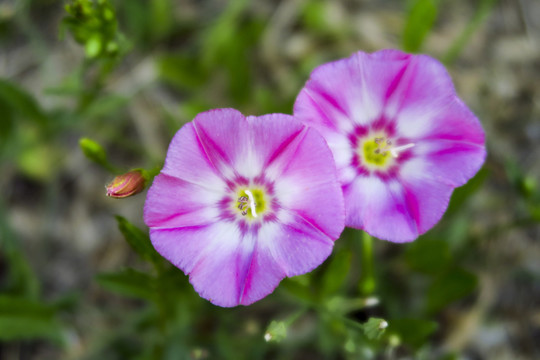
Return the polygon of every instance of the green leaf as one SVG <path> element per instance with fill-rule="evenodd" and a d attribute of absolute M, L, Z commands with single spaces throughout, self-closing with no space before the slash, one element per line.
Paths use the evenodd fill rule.
<path fill-rule="evenodd" d="M 110 117 L 112 116 L 128 103 L 129 99 L 125 97 L 121 96 L 111 95 L 98 98 L 89 105 L 84 111 L 84 117 L 96 118 L 99 117 Z"/>
<path fill-rule="evenodd" d="M 165 81 L 181 89 L 192 90 L 205 84 L 208 77 L 208 72 L 203 69 L 199 60 L 197 57 L 184 54 L 178 54 L 174 55 L 168 55 L 160 57 L 157 62 L 157 66 L 160 77 Z"/>
<path fill-rule="evenodd" d="M 149 261 L 153 263 L 160 260 L 160 256 L 155 250 L 151 243 L 149 236 L 143 231 L 138 228 L 132 224 L 125 218 L 117 215 L 115 217 L 118 223 L 119 230 L 121 231 L 125 239 L 128 243 L 142 259 Z"/>
<path fill-rule="evenodd" d="M 443 271 L 448 265 L 451 259 L 451 255 L 448 243 L 442 240 L 434 240 L 425 238 L 421 238 L 408 245 L 405 255 L 405 258 L 408 264 L 412 269 L 429 274 L 434 274 Z"/>
<path fill-rule="evenodd" d="M 312 303 L 314 300 L 314 296 L 309 287 L 310 281 L 310 274 L 303 274 L 305 275 L 296 276 L 291 278 L 287 278 L 282 281 L 279 288 L 285 291 L 303 302 L 308 303 Z"/>
<path fill-rule="evenodd" d="M 408 52 L 417 52 L 421 49 L 424 39 L 429 32 L 437 16 L 437 8 L 434 0 L 415 0 L 412 5 L 408 13 L 403 35 L 403 49 Z"/>
<path fill-rule="evenodd" d="M 0 297 L 0 339 L 6 341 L 41 338 L 57 341 L 61 341 L 62 335 L 62 328 L 56 318 L 56 312 L 54 307 L 22 297 L 8 296 L 4 295 Z"/>
<path fill-rule="evenodd" d="M 24 89 L 6 80 L 0 79 L 0 99 L 7 105 L 22 116 L 38 124 L 42 125 L 47 124 L 48 118 L 44 111 L 40 107 L 32 95 L 28 94 Z"/>
<path fill-rule="evenodd" d="M 0 98 L 0 114 L 2 114 L 2 119 L 0 122 L 0 148 L 10 139 L 13 133 L 14 126 L 15 122 L 13 112 L 11 108 L 4 99 Z"/>
<path fill-rule="evenodd" d="M 336 293 L 343 285 L 348 275 L 351 264 L 352 255 L 350 251 L 344 247 L 343 247 L 333 254 L 327 267 L 322 277 L 321 284 L 321 291 L 323 295 L 330 295 Z"/>
<path fill-rule="evenodd" d="M 404 318 L 400 319 L 393 319 L 389 321 L 389 325 L 387 331 L 388 334 L 396 334 L 402 342 L 416 348 L 418 348 L 423 345 L 431 334 L 437 330 L 438 324 L 435 322 L 427 320 L 412 318 Z"/>
<path fill-rule="evenodd" d="M 150 3 L 151 8 L 150 11 L 150 25 L 149 27 L 153 34 L 153 37 L 157 39 L 161 39 L 170 32 L 173 28 L 175 24 L 175 12 L 171 0 L 155 0 Z"/>
<path fill-rule="evenodd" d="M 449 304 L 470 294 L 477 288 L 477 277 L 473 274 L 463 269 L 457 268 L 459 269 L 454 269 L 436 278 L 431 285 L 428 290 L 426 298 L 427 302 L 426 307 L 427 312 L 431 314 L 440 310 Z"/>
<path fill-rule="evenodd" d="M 387 326 L 388 328 L 388 323 L 384 319 L 376 318 L 370 318 L 363 326 L 366 337 L 371 340 L 377 340 L 385 333 Z"/>
<path fill-rule="evenodd" d="M 112 291 L 125 296 L 149 300 L 154 299 L 156 292 L 156 279 L 145 273 L 129 268 L 119 272 L 113 273 L 102 273 L 96 276 L 97 282 L 104 287 Z"/>
<path fill-rule="evenodd" d="M 20 243 L 11 227 L 9 220 L 7 207 L 3 199 L 0 198 L 0 264 L 7 269 L 2 275 L 2 290 L 11 294 L 23 295 L 27 298 L 37 298 L 40 291 L 40 284 L 34 272 L 22 252 Z"/>
<path fill-rule="evenodd" d="M 463 205 L 481 186 L 489 175 L 490 173 L 487 168 L 483 167 L 478 172 L 475 176 L 468 181 L 465 185 L 455 189 L 452 195 L 445 217 L 451 216 L 460 210 Z"/>

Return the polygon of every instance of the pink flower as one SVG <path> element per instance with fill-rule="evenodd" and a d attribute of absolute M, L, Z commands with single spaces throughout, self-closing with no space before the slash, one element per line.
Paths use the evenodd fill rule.
<path fill-rule="evenodd" d="M 309 272 L 325 260 L 344 227 L 345 214 L 342 194 L 331 152 L 321 136 L 288 115 L 275 114 L 258 117 L 245 117 L 234 109 L 220 109 L 199 114 L 194 120 L 181 128 L 171 142 L 162 172 L 157 176 L 148 192 L 144 213 L 145 222 L 150 228 L 150 237 L 157 251 L 187 274 L 196 291 L 203 297 L 220 306 L 248 305 L 270 294 L 283 278 Z"/>
<path fill-rule="evenodd" d="M 411 241 L 437 224 L 446 209 L 453 189 L 464 184 L 479 170 L 485 159 L 484 132 L 477 118 L 457 96 L 448 73 L 438 61 L 425 55 L 409 55 L 396 50 L 384 50 L 370 54 L 359 52 L 348 58 L 325 64 L 315 69 L 295 102 L 294 115 L 306 124 L 315 128 L 325 137 L 333 153 L 345 198 L 346 226 L 362 229 L 379 238 L 397 242 Z"/>

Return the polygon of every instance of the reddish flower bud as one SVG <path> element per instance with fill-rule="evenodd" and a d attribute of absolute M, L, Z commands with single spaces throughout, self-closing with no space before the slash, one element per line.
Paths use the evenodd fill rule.
<path fill-rule="evenodd" d="M 121 175 L 116 176 L 111 183 L 106 186 L 107 192 L 107 196 L 115 198 L 123 198 L 131 196 L 143 191 L 146 185 L 148 177 L 145 171 L 141 169 L 136 169 L 138 170 L 133 170 Z"/>

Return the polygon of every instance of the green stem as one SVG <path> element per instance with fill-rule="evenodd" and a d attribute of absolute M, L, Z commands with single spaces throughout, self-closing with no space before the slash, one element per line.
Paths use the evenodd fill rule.
<path fill-rule="evenodd" d="M 361 236 L 362 250 L 361 274 L 360 285 L 360 291 L 362 295 L 366 296 L 371 294 L 375 291 L 376 283 L 374 275 L 373 256 L 373 239 L 370 235 L 363 231 Z"/>
<path fill-rule="evenodd" d="M 287 327 L 294 323 L 294 322 L 304 314 L 306 313 L 308 309 L 307 307 L 303 307 L 303 308 L 299 310 L 293 314 L 288 318 L 284 321 L 284 322 Z"/>

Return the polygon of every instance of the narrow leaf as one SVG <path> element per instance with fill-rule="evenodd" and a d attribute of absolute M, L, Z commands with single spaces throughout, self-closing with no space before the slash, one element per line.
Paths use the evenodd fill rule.
<path fill-rule="evenodd" d="M 14 110 L 26 118 L 33 121 L 38 124 L 43 125 L 47 122 L 48 118 L 44 111 L 40 107 L 34 97 L 18 86 L 5 80 L 0 79 L 0 98 Z"/>
<path fill-rule="evenodd" d="M 156 292 L 155 287 L 156 282 L 154 278 L 149 275 L 133 269 L 127 269 L 114 273 L 102 273 L 96 276 L 97 282 L 106 288 L 117 293 L 125 296 L 150 300 L 154 298 Z"/>
<path fill-rule="evenodd" d="M 117 220 L 119 229 L 128 243 L 142 259 L 146 260 L 150 262 L 154 263 L 160 259 L 160 255 L 156 252 L 152 245 L 149 237 L 146 233 L 135 226 L 122 216 L 115 216 L 116 220 Z"/>
<path fill-rule="evenodd" d="M 35 339 L 39 338 L 60 341 L 62 329 L 56 318 L 55 308 L 37 301 L 27 299 L 23 297 L 7 296 L 0 296 L 0 339 L 7 341 L 26 339 Z"/>
<path fill-rule="evenodd" d="M 328 266 L 325 271 L 322 278 L 322 285 L 321 290 L 324 295 L 330 295 L 336 293 L 343 285 L 348 275 L 351 264 L 352 253 L 345 248 L 342 248 L 333 255 Z"/>
<path fill-rule="evenodd" d="M 415 0 L 410 9 L 407 18 L 403 34 L 403 49 L 408 52 L 419 52 L 425 38 L 431 29 L 437 16 L 437 9 L 434 0 Z"/>

